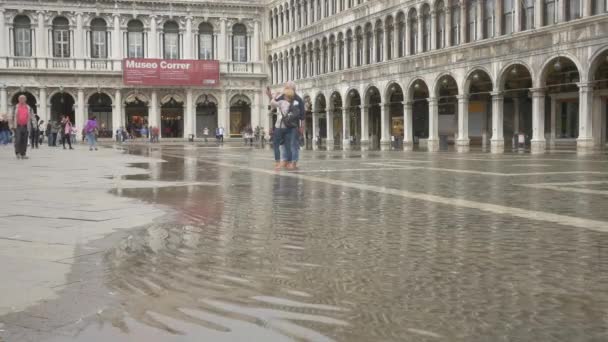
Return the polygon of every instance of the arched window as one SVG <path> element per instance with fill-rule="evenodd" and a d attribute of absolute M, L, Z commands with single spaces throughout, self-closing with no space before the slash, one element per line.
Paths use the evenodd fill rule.
<path fill-rule="evenodd" d="M 544 0 L 543 5 L 543 25 L 545 26 L 555 24 L 557 21 L 557 10 L 556 1 L 554 0 Z"/>
<path fill-rule="evenodd" d="M 478 40 L 476 27 L 477 25 L 477 0 L 469 0 L 467 4 L 467 24 L 468 42 L 472 42 Z"/>
<path fill-rule="evenodd" d="M 514 30 L 515 9 L 514 5 L 516 0 L 503 0 L 503 11 L 502 26 L 502 30 L 503 34 L 511 34 Z"/>
<path fill-rule="evenodd" d="M 436 5 L 436 13 L 437 37 L 436 48 L 440 49 L 445 47 L 445 25 L 446 21 L 445 14 L 445 7 L 444 2 L 440 0 Z"/>
<path fill-rule="evenodd" d="M 69 23 L 67 19 L 63 17 L 58 17 L 53 20 L 53 56 L 61 58 L 70 58 L 70 34 Z"/>
<path fill-rule="evenodd" d="M 378 62 L 382 62 L 384 59 L 383 53 L 384 47 L 384 32 L 383 27 L 381 22 L 376 23 L 375 42 L 375 61 Z"/>
<path fill-rule="evenodd" d="M 308 25 L 308 15 L 309 7 L 308 9 L 308 4 L 305 0 L 305 2 L 303 2 L 302 11 L 302 26 L 304 26 Z"/>
<path fill-rule="evenodd" d="M 353 65 L 353 53 L 352 55 L 353 47 L 353 37 L 352 32 L 350 29 L 347 33 L 346 39 L 347 51 L 347 55 L 346 68 L 351 68 Z"/>
<path fill-rule="evenodd" d="M 301 79 L 302 76 L 301 71 L 301 56 L 299 48 L 297 48 L 296 51 L 296 79 Z"/>
<path fill-rule="evenodd" d="M 431 26 L 430 9 L 428 5 L 424 5 L 423 9 L 422 10 L 422 21 L 423 21 L 422 25 L 423 33 L 422 31 L 423 47 L 423 52 L 429 51 L 431 47 L 431 43 L 430 36 Z"/>
<path fill-rule="evenodd" d="M 331 0 L 323 0 L 325 9 L 324 11 L 325 13 L 325 17 L 328 17 L 330 14 L 330 10 L 329 1 Z"/>
<path fill-rule="evenodd" d="M 306 48 L 304 47 L 302 51 L 302 56 L 301 60 L 302 68 L 302 77 L 305 78 L 308 76 L 307 69 L 308 71 L 307 64 L 307 57 Z"/>
<path fill-rule="evenodd" d="M 461 9 L 459 1 L 453 1 L 453 5 L 451 8 L 450 17 L 451 15 L 451 26 L 450 30 L 451 38 L 451 45 L 459 45 L 461 40 L 460 37 L 460 25 Z"/>
<path fill-rule="evenodd" d="M 91 35 L 90 39 L 91 45 L 91 58 L 108 58 L 107 40 L 107 25 L 104 19 L 98 18 L 94 18 L 91 23 Z"/>
<path fill-rule="evenodd" d="M 494 23 L 495 19 L 495 4 L 494 0 L 485 0 L 484 3 L 484 13 L 483 11 L 484 17 L 484 38 L 489 38 L 494 37 L 495 32 L 494 27 L 495 27 Z"/>
<path fill-rule="evenodd" d="M 580 0 L 566 0 L 566 21 L 574 20 L 577 19 L 581 18 L 581 4 Z"/>
<path fill-rule="evenodd" d="M 415 54 L 419 51 L 417 49 L 418 47 L 418 38 L 419 40 L 418 31 L 418 18 L 416 10 L 412 10 L 409 15 L 410 35 L 409 39 L 410 49 L 411 54 Z"/>
<path fill-rule="evenodd" d="M 406 37 L 405 36 L 405 21 L 404 14 L 400 12 L 397 18 L 398 36 L 398 46 L 394 48 L 398 49 L 397 50 L 397 57 L 401 57 L 405 56 Z"/>
<path fill-rule="evenodd" d="M 177 23 L 172 21 L 169 21 L 164 24 L 163 31 L 163 54 L 165 59 L 179 59 L 179 27 Z"/>
<path fill-rule="evenodd" d="M 388 55 L 384 56 L 386 60 L 390 60 L 395 58 L 396 56 L 394 52 L 395 51 L 394 40 L 394 25 L 393 18 L 389 17 L 386 24 L 385 29 L 386 35 L 386 39 L 385 43 L 387 44 L 387 54 Z"/>
<path fill-rule="evenodd" d="M 338 43 L 337 47 L 338 51 L 337 50 L 338 58 L 338 70 L 343 70 L 344 68 L 344 43 L 345 45 L 344 39 L 342 34 L 340 34 L 338 39 Z"/>
<path fill-rule="evenodd" d="M 128 49 L 127 53 L 129 58 L 144 58 L 144 39 L 143 24 L 138 20 L 131 20 L 127 26 L 127 43 Z"/>
<path fill-rule="evenodd" d="M 529 30 L 534 28 L 534 22 L 535 0 L 523 0 L 523 4 L 521 23 L 522 30 Z"/>
<path fill-rule="evenodd" d="M 232 31 L 233 35 L 232 40 L 232 60 L 236 62 L 247 62 L 248 58 L 247 53 L 247 31 L 246 27 L 242 24 L 234 24 Z"/>
<path fill-rule="evenodd" d="M 356 34 L 356 65 L 360 67 L 363 63 L 363 34 L 360 28 L 358 28 Z"/>
<path fill-rule="evenodd" d="M 333 37 L 330 41 L 329 50 L 329 72 L 333 72 L 337 70 L 336 65 L 336 43 Z"/>
<path fill-rule="evenodd" d="M 271 39 L 274 39 L 274 21 L 273 16 L 271 11 L 269 18 L 269 24 Z M 200 29 L 199 30 L 200 32 Z"/>
<path fill-rule="evenodd" d="M 214 58 L 214 50 L 213 27 L 208 23 L 201 23 L 199 26 L 199 40 L 198 38 L 199 46 L 199 59 L 204 60 L 210 60 Z"/>
<path fill-rule="evenodd" d="M 31 24 L 30 20 L 26 15 L 20 15 L 14 18 L 14 52 L 15 56 L 20 57 L 32 57 L 32 39 Z"/>
<path fill-rule="evenodd" d="M 372 58 L 374 49 L 373 40 L 373 30 L 370 24 L 366 29 L 365 32 L 366 45 L 367 51 L 365 51 L 365 64 L 369 64 L 372 62 Z"/>
<path fill-rule="evenodd" d="M 328 72 L 329 70 L 328 60 L 329 58 L 329 49 L 327 41 L 326 40 L 323 42 L 322 49 L 322 68 L 321 73 L 324 74 Z"/>
<path fill-rule="evenodd" d="M 317 0 L 316 9 L 316 19 L 317 21 L 322 19 L 322 6 L 321 1 L 323 0 Z"/>
<path fill-rule="evenodd" d="M 592 15 L 595 15 L 603 13 L 608 11 L 608 0 L 591 0 L 591 7 Z"/>

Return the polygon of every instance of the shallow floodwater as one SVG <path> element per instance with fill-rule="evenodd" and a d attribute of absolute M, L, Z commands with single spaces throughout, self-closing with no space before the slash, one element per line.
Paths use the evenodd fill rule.
<path fill-rule="evenodd" d="M 112 295 L 101 311 L 50 339 L 58 341 L 283 341 L 608 341 L 608 232 L 602 231 L 601 222 L 608 224 L 608 158 L 604 155 L 583 158 L 575 155 L 471 155 L 388 152 L 322 152 L 305 154 L 300 173 L 273 173 L 270 151 L 234 149 L 185 148 L 179 147 L 131 148 L 130 153 L 161 157 L 168 162 L 146 166 L 150 174 L 130 178 L 204 183 L 165 188 L 116 190 L 116 194 L 167 206 L 173 210 L 167 219 L 132 232 L 111 245 L 100 261 L 103 270 L 102 287 Z M 537 217 L 514 216 L 506 209 L 502 215 L 484 209 L 488 204 L 540 212 Z M 438 198 L 473 200 L 481 209 L 441 202 Z M 575 182 L 561 190 L 541 189 L 524 185 Z M 589 229 L 568 218 L 582 218 L 599 224 L 599 228 Z M 564 215 L 564 224 L 554 223 L 548 214 Z M 594 194 L 567 189 L 597 189 Z"/>

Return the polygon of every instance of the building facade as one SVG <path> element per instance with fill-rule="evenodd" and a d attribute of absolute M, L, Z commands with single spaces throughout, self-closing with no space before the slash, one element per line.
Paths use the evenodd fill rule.
<path fill-rule="evenodd" d="M 295 79 L 309 106 L 313 134 L 326 138 L 327 146 L 357 144 L 377 146 L 387 145 L 395 138 L 402 139 L 405 149 L 415 144 L 426 144 L 430 150 L 437 150 L 442 137 L 465 151 L 471 144 L 489 144 L 493 150 L 499 152 L 512 145 L 513 139 L 525 138 L 535 152 L 568 143 L 582 149 L 604 147 L 606 143 L 608 81 L 608 6 L 606 0 L 445 0 L 423 1 L 292 0 L 271 2 L 266 12 L 269 37 L 265 59 L 269 74 L 269 81 L 277 87 L 287 79 Z"/>
<path fill-rule="evenodd" d="M 233 136 L 237 136 L 248 125 L 257 126 L 267 115 L 261 96 L 267 77 L 265 67 L 261 60 L 263 44 L 262 28 L 263 4 L 253 1 L 199 1 L 101 0 L 25 1 L 0 0 L 0 113 L 9 111 L 19 95 L 24 94 L 43 121 L 58 120 L 61 115 L 70 115 L 79 128 L 89 116 L 96 115 L 102 127 L 103 136 L 112 136 L 118 127 L 141 127 L 145 125 L 160 127 L 163 137 L 187 138 L 191 135 L 200 135 L 205 126 L 212 132 L 217 127 L 222 127 Z M 122 58 L 195 59 L 215 59 L 220 61 L 220 87 L 174 87 L 124 86 L 122 78 Z"/>
<path fill-rule="evenodd" d="M 213 1 L 197 0 L 158 1 L 154 0 L 0 0 L 0 112 L 9 111 L 19 95 L 24 93 L 43 121 L 57 120 L 60 115 L 71 115 L 79 128 L 90 115 L 97 115 L 108 137 L 119 127 L 149 125 L 161 128 L 162 137 L 187 138 L 192 135 L 200 136 L 204 128 L 224 127 L 227 133 L 236 138 L 246 126 L 272 127 L 273 113 L 269 113 L 262 89 L 267 85 L 279 91 L 283 82 L 294 79 L 307 104 L 308 135 L 323 137 L 329 148 L 340 145 L 385 146 L 397 138 L 406 149 L 420 143 L 435 151 L 442 139 L 465 150 L 472 144 L 484 144 L 499 152 L 522 136 L 535 152 L 562 145 L 575 145 L 582 149 L 605 147 L 608 128 L 608 0 L 438 0 L 434 1 L 364 0 Z M 122 78 L 122 58 L 217 59 L 220 63 L 220 83 L 219 87 L 154 86 L 124 86 Z"/>

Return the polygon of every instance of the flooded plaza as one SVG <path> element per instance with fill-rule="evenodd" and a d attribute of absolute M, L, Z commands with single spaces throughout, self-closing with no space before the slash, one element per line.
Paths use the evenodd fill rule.
<path fill-rule="evenodd" d="M 65 281 L 55 288 L 56 295 L 0 317 L 0 341 L 467 341 L 608 341 L 608 154 L 578 155 L 574 153 L 539 154 L 439 153 L 391 151 L 304 151 L 299 171 L 274 171 L 271 151 L 235 146 L 216 147 L 178 144 L 167 145 L 128 146 L 111 153 L 136 160 L 128 165 L 132 171 L 113 178 L 109 194 L 118 201 L 134 200 L 133 213 L 125 208 L 125 217 L 138 214 L 142 223 L 76 245 Z M 145 221 L 149 209 L 162 210 L 163 214 Z"/>

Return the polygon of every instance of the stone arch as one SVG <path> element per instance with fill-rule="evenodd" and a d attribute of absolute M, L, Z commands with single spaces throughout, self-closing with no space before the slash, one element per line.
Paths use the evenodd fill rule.
<path fill-rule="evenodd" d="M 461 91 L 460 93 L 464 94 L 468 94 L 469 93 L 470 85 L 470 78 L 474 73 L 478 72 L 482 72 L 488 75 L 489 78 L 492 83 L 492 89 L 496 89 L 496 83 L 494 78 L 493 77 L 492 73 L 490 73 L 486 67 L 482 66 L 474 66 L 466 72 L 464 78 L 460 87 Z"/>
<path fill-rule="evenodd" d="M 64 93 L 70 95 L 75 101 L 77 100 L 77 96 L 72 90 L 62 89 L 58 89 L 51 91 L 47 96 L 47 105 L 51 106 L 51 98 L 57 94 L 60 93 Z"/>
<path fill-rule="evenodd" d="M 400 81 L 394 80 L 390 80 L 385 86 L 382 92 L 383 96 L 382 97 L 384 102 L 388 102 L 389 97 L 392 95 L 392 91 L 391 87 L 396 86 L 398 86 L 401 91 L 405 94 L 403 88 L 399 82 Z"/>
<path fill-rule="evenodd" d="M 595 74 L 599 65 L 601 64 L 601 58 L 600 58 L 604 53 L 608 52 L 608 46 L 603 46 L 595 51 L 591 56 L 587 62 L 589 67 L 588 67 L 586 79 L 587 81 L 591 81 L 595 80 Z M 579 72 L 580 74 L 580 69 Z"/>
<path fill-rule="evenodd" d="M 350 96 L 348 95 L 354 94 L 352 95 L 356 94 L 361 100 L 361 96 L 360 93 L 358 89 L 354 87 L 350 87 L 346 89 L 346 90 L 343 97 L 344 101 L 344 105 L 345 107 L 349 107 L 353 105 L 350 102 Z"/>
<path fill-rule="evenodd" d="M 37 105 L 40 105 L 40 100 L 38 95 L 35 94 L 37 93 L 32 90 L 34 89 L 27 88 L 23 87 L 25 88 L 18 88 L 11 92 L 9 92 L 7 98 L 11 101 L 11 105 L 16 104 L 17 103 L 13 103 L 13 99 L 18 95 L 25 93 L 29 93 L 36 102 Z"/>
<path fill-rule="evenodd" d="M 413 92 L 412 88 L 417 82 L 421 82 L 425 86 L 427 91 L 429 95 L 431 94 L 430 89 L 426 80 L 421 76 L 415 76 L 408 84 L 407 89 L 406 87 L 407 100 L 409 101 L 413 100 Z"/>
<path fill-rule="evenodd" d="M 91 91 L 85 95 L 85 103 L 90 103 L 88 102 L 92 99 L 91 98 L 98 94 L 103 94 L 109 97 L 113 105 L 114 104 L 115 100 L 113 95 L 109 92 L 105 90 L 102 89 L 98 90 Z"/>
<path fill-rule="evenodd" d="M 123 101 L 124 104 L 134 103 L 138 101 L 143 103 L 147 105 L 150 105 L 151 101 L 149 97 L 145 94 L 138 92 L 134 91 L 130 91 L 132 92 L 127 93 L 124 98 Z"/>
<path fill-rule="evenodd" d="M 505 83 L 506 77 L 506 72 L 512 67 L 516 65 L 523 66 L 530 75 L 533 81 L 535 79 L 535 75 L 532 69 L 529 64 L 521 60 L 517 60 L 509 63 L 503 66 L 498 74 L 497 78 L 496 76 L 495 89 L 497 91 L 503 91 Z"/>
<path fill-rule="evenodd" d="M 459 85 L 457 79 L 453 73 L 448 71 L 444 72 L 442 72 L 435 77 L 432 84 L 432 88 L 430 93 L 436 95 L 434 96 L 438 97 L 439 83 L 443 78 L 448 77 L 452 78 L 456 87 L 458 94 L 462 94 L 462 90 L 459 87 Z"/>
<path fill-rule="evenodd" d="M 380 96 L 382 95 L 382 94 L 379 89 L 381 88 L 374 83 L 369 83 L 364 89 L 362 93 L 364 94 L 363 98 L 362 99 L 363 104 L 367 105 L 368 101 L 369 103 L 369 99 L 368 95 L 371 95 L 370 90 L 374 89 L 376 89 L 372 91 L 377 91 Z"/>
<path fill-rule="evenodd" d="M 579 60 L 573 55 L 567 52 L 563 52 L 555 56 L 552 56 L 545 60 L 539 69 L 540 71 L 537 78 L 533 83 L 535 87 L 543 87 L 546 81 L 548 71 L 550 64 L 560 58 L 569 60 L 576 66 L 579 76 L 579 81 L 586 81 L 582 78 L 587 76 L 582 72 L 584 70 L 581 65 Z"/>

